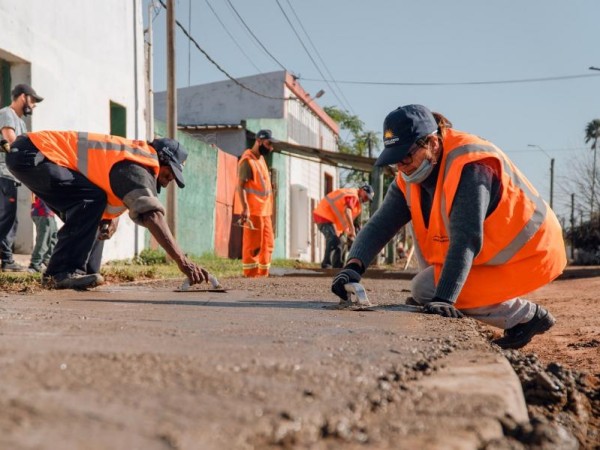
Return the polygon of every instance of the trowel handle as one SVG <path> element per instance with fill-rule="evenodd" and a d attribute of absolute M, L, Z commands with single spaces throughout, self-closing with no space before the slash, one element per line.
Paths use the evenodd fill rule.
<path fill-rule="evenodd" d="M 215 276 L 211 274 L 208 275 L 208 280 L 211 284 L 213 289 L 217 289 L 221 288 L 221 286 L 219 282 Z"/>
<path fill-rule="evenodd" d="M 208 276 L 208 280 L 211 284 L 213 289 L 218 289 L 222 287 L 216 277 L 210 274 Z M 191 281 L 186 277 L 183 281 L 181 286 L 180 289 L 182 291 L 186 291 L 190 288 L 191 284 Z"/>
<path fill-rule="evenodd" d="M 348 283 L 344 285 L 346 291 L 350 296 L 350 301 L 357 303 L 361 305 L 371 305 L 365 290 L 363 286 L 359 283 Z M 356 297 L 355 299 L 352 297 Z"/>

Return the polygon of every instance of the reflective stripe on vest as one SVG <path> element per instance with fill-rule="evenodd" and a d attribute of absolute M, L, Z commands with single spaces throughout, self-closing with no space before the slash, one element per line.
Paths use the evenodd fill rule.
<path fill-rule="evenodd" d="M 547 208 L 546 204 L 541 197 L 530 190 L 528 185 L 521 178 L 518 173 L 514 172 L 502 152 L 492 145 L 471 144 L 459 147 L 449 152 L 446 160 L 444 173 L 439 175 L 443 177 L 442 184 L 453 161 L 460 156 L 470 153 L 479 153 L 483 150 L 489 153 L 496 154 L 502 162 L 504 171 L 509 177 L 514 185 L 523 191 L 526 196 L 535 206 L 535 210 L 532 216 L 527 223 L 508 245 L 503 248 L 492 258 L 481 265 L 500 265 L 504 264 L 517 254 L 518 252 L 537 232 L 546 218 L 547 212 Z M 442 191 L 441 204 L 441 212 L 443 223 L 449 233 L 449 218 L 447 214 L 446 201 L 446 197 Z"/>
<path fill-rule="evenodd" d="M 481 265 L 500 265 L 504 264 L 516 255 L 519 251 L 537 232 L 546 218 L 547 212 L 547 205 L 540 196 L 535 194 L 517 173 L 513 172 L 502 152 L 492 145 L 470 144 L 451 150 L 446 159 L 444 173 L 439 175 L 443 177 L 442 184 L 453 161 L 460 156 L 470 153 L 477 153 L 483 150 L 489 153 L 496 154 L 502 162 L 504 171 L 510 178 L 514 185 L 523 191 L 526 196 L 535 206 L 535 210 L 532 216 L 527 223 L 508 245 L 502 249 L 492 258 Z M 445 192 L 442 192 L 441 203 L 441 213 L 445 228 L 449 233 L 449 218 L 447 212 Z M 410 184 L 407 184 L 405 197 L 407 204 L 410 210 L 411 192 Z M 418 251 L 420 251 L 416 238 L 415 243 Z"/>
<path fill-rule="evenodd" d="M 263 176 L 262 169 L 254 164 L 260 164 L 259 160 L 253 160 L 249 158 L 245 158 L 248 162 L 254 168 L 253 172 L 257 174 L 261 185 L 261 189 L 260 190 L 249 188 L 244 187 L 244 190 L 248 193 L 250 193 L 259 197 L 267 197 L 271 195 L 272 191 L 271 189 L 267 188 L 267 183 Z"/>
<path fill-rule="evenodd" d="M 106 151 L 125 151 L 132 154 L 144 156 L 158 161 L 158 155 L 146 152 L 139 148 L 122 144 L 111 142 L 93 140 L 89 140 L 89 133 L 85 132 L 77 132 L 77 170 L 89 180 L 89 151 L 97 150 Z M 123 205 L 119 206 L 112 205 L 107 203 L 105 213 L 112 215 L 119 215 L 126 211 L 127 207 Z"/>
<path fill-rule="evenodd" d="M 331 197 L 327 196 L 325 198 L 329 205 L 332 211 L 338 220 L 340 224 L 344 224 L 344 228 L 349 228 L 349 224 L 344 214 L 336 208 L 335 202 L 341 198 L 347 196 L 347 193 L 343 192 L 335 196 Z"/>

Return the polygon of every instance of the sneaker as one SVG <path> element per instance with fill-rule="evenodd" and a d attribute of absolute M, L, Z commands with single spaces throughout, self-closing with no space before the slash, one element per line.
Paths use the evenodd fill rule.
<path fill-rule="evenodd" d="M 535 335 L 544 333 L 552 327 L 556 321 L 554 317 L 544 308 L 536 304 L 536 312 L 533 318 L 529 321 L 525 323 L 519 324 L 511 328 L 504 331 L 504 336 L 492 342 L 504 349 L 518 349 L 528 344 Z"/>
<path fill-rule="evenodd" d="M 28 268 L 27 267 L 27 272 L 32 273 L 41 273 L 43 270 L 43 268 L 39 266 L 35 266 L 30 264 Z"/>
<path fill-rule="evenodd" d="M 2 264 L 2 271 L 11 272 L 25 272 L 27 269 L 23 266 L 19 264 L 14 261 L 11 262 Z"/>
<path fill-rule="evenodd" d="M 51 276 L 45 275 L 42 276 L 42 286 L 49 288 L 60 289 L 67 289 L 84 290 L 105 283 L 103 278 L 99 273 L 85 275 L 74 273 L 63 273 Z"/>

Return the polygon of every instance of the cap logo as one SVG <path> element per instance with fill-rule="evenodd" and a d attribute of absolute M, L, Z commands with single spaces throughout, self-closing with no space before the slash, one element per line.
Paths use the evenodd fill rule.
<path fill-rule="evenodd" d="M 384 133 L 384 144 L 385 146 L 389 146 L 395 144 L 400 139 L 394 135 L 393 131 L 389 129 L 386 129 Z"/>

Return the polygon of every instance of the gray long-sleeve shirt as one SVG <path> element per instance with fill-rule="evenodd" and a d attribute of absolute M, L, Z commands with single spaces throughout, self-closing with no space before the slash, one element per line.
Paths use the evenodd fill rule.
<path fill-rule="evenodd" d="M 483 223 L 486 217 L 494 211 L 500 199 L 500 181 L 491 168 L 483 164 L 475 162 L 464 166 L 460 180 L 450 212 L 449 221 L 449 247 L 436 290 L 435 297 L 454 302 L 458 296 L 470 271 L 473 260 L 481 250 L 483 243 Z M 358 258 L 365 268 L 401 228 L 412 219 L 404 195 L 394 181 L 390 186 L 381 206 L 358 234 L 353 244 L 348 258 Z M 439 167 L 421 185 L 421 207 L 426 226 L 428 225 Z"/>

